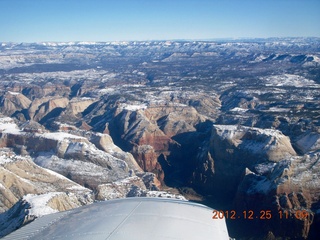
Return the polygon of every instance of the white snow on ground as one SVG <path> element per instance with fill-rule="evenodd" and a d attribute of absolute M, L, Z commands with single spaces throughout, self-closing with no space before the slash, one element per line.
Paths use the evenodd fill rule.
<path fill-rule="evenodd" d="M 7 117 L 3 118 L 0 118 L 0 132 L 6 133 L 19 134 L 21 133 L 21 131 L 11 118 Z"/>
<path fill-rule="evenodd" d="M 120 107 L 120 109 L 124 109 L 127 110 L 132 111 L 141 110 L 139 109 L 143 110 L 147 108 L 147 105 L 145 104 L 138 104 L 134 105 L 126 104 L 122 104 Z"/>
<path fill-rule="evenodd" d="M 9 94 L 14 95 L 19 95 L 21 93 L 17 92 L 14 92 L 8 91 Z"/>
<path fill-rule="evenodd" d="M 64 128 L 62 127 L 66 128 L 70 128 L 71 129 L 75 127 L 73 126 L 72 125 L 60 122 L 57 121 L 56 124 L 58 124 L 60 128 Z"/>
<path fill-rule="evenodd" d="M 254 131 L 261 134 L 268 135 L 276 137 L 279 137 L 279 135 L 284 136 L 281 131 L 272 129 L 263 129 L 252 127 L 248 127 L 242 126 L 238 127 L 237 125 L 214 125 L 214 127 L 218 130 L 220 134 L 219 135 L 223 136 L 225 133 L 225 136 L 232 134 L 235 134 L 232 132 L 238 132 L 236 131 L 243 132 L 251 130 L 249 131 Z"/>
<path fill-rule="evenodd" d="M 236 112 L 246 112 L 249 110 L 247 109 L 237 107 L 234 108 L 229 111 Z"/>
<path fill-rule="evenodd" d="M 81 102 L 85 101 L 94 100 L 94 98 L 88 97 L 75 97 L 77 98 L 73 98 L 69 101 L 72 103 L 77 102 Z"/>
<path fill-rule="evenodd" d="M 0 165 L 12 162 L 19 161 L 31 160 L 30 156 L 25 156 L 17 155 L 11 151 L 13 150 L 9 148 L 1 148 L 0 151 Z"/>
<path fill-rule="evenodd" d="M 101 94 L 105 94 L 117 91 L 113 88 L 106 88 L 104 89 L 99 89 L 98 93 L 99 92 Z"/>
<path fill-rule="evenodd" d="M 0 155 L 0 165 L 8 163 L 14 161 L 11 159 L 7 157 L 9 156 L 4 155 Z"/>
<path fill-rule="evenodd" d="M 134 177 L 128 177 L 124 179 L 114 182 L 114 184 L 118 185 L 129 184 L 133 182 L 133 181 L 138 179 L 138 177 L 136 176 L 132 176 Z"/>
<path fill-rule="evenodd" d="M 187 199 L 181 195 L 172 194 L 164 191 L 148 191 L 147 193 L 147 197 L 158 197 L 167 198 L 171 198 L 187 201 Z"/>
<path fill-rule="evenodd" d="M 263 77 L 259 78 L 263 81 L 264 81 L 266 86 L 285 86 L 300 87 L 304 87 L 309 86 L 307 87 L 316 86 L 316 83 L 312 80 L 310 80 L 298 75 L 288 74 L 282 74 L 284 75 L 279 75 Z"/>
<path fill-rule="evenodd" d="M 267 173 L 272 171 L 276 165 L 276 163 L 272 162 L 270 162 L 266 164 L 258 164 L 255 166 L 255 170 L 260 174 L 263 175 Z"/>
<path fill-rule="evenodd" d="M 237 126 L 233 125 L 215 125 L 215 127 L 217 130 L 217 134 L 223 138 L 221 139 L 227 139 L 231 140 L 234 139 L 235 135 L 238 134 Z"/>
<path fill-rule="evenodd" d="M 63 132 L 54 132 L 50 133 L 46 133 L 40 134 L 37 135 L 44 138 L 51 139 L 61 141 L 65 139 L 81 139 L 85 140 L 85 138 L 83 137 L 78 136 Z"/>
<path fill-rule="evenodd" d="M 63 194 L 60 192 L 50 192 L 52 193 L 41 194 L 43 195 L 28 194 L 22 198 L 30 204 L 31 208 L 29 210 L 29 215 L 35 216 L 38 217 L 49 214 L 58 212 L 59 211 L 51 208 L 52 207 L 47 206 L 47 203 L 54 197 L 60 194 Z"/>
<path fill-rule="evenodd" d="M 292 109 L 286 108 L 280 108 L 276 107 L 272 107 L 267 110 L 263 110 L 263 112 L 288 112 Z"/>
<path fill-rule="evenodd" d="M 57 156 L 53 155 L 50 157 L 47 155 L 40 155 L 33 161 L 38 165 L 39 165 L 44 168 L 50 169 L 59 173 L 60 172 L 62 173 L 66 171 L 73 172 L 80 176 L 84 176 L 92 178 L 97 178 L 101 180 L 101 182 L 106 181 L 108 181 L 110 177 L 109 174 L 110 171 L 107 169 L 90 162 L 86 162 L 75 160 L 58 158 Z M 106 156 L 101 156 L 104 157 Z"/>
<path fill-rule="evenodd" d="M 66 188 L 69 190 L 80 190 L 80 191 L 84 190 L 88 190 L 88 189 L 80 185 L 76 185 Z"/>
<path fill-rule="evenodd" d="M 135 88 L 144 87 L 144 85 L 140 84 L 123 84 L 122 87 L 131 88 Z"/>
<path fill-rule="evenodd" d="M 291 159 L 293 166 L 294 166 L 293 171 L 291 178 L 291 182 L 298 185 L 302 183 L 304 187 L 311 189 L 316 189 L 319 187 L 320 181 L 319 182 L 320 176 L 319 166 L 320 160 L 320 152 L 312 152 L 302 157 L 296 157 Z"/>
<path fill-rule="evenodd" d="M 288 138 L 283 135 L 280 131 L 271 129 L 267 129 L 251 128 L 242 126 L 228 125 L 214 125 L 217 134 L 223 139 L 229 141 L 236 146 L 240 144 L 245 143 L 243 146 L 253 154 L 258 154 L 264 152 L 272 151 L 276 148 L 276 144 L 278 140 Z M 242 137 L 249 132 L 255 136 L 262 136 L 253 141 L 247 140 L 242 138 Z M 268 146 L 268 148 L 265 147 Z"/>
<path fill-rule="evenodd" d="M 84 78 L 88 80 L 95 81 L 104 77 L 109 79 L 108 71 L 102 70 L 89 69 L 85 70 L 76 70 L 68 72 L 60 71 L 52 72 L 30 73 L 18 73 L 14 75 L 20 80 L 25 82 L 29 82 L 34 80 L 35 79 L 42 79 L 44 80 L 52 78 L 61 80 L 68 79 L 68 80 L 73 79 L 79 81 L 79 79 L 84 79 Z M 25 66 L 32 65 L 30 64 L 24 63 L 20 64 L 16 63 L 9 63 L 9 68 L 16 67 L 21 65 Z M 45 63 L 50 63 L 50 59 L 45 61 L 48 61 Z M 24 62 L 23 58 L 20 62 Z M 56 61 L 51 61 L 51 62 L 55 62 Z M 0 62 L 3 63 L 4 61 Z"/>

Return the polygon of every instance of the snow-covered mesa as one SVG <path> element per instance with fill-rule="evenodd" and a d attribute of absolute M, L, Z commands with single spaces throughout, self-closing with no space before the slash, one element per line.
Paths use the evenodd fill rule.
<path fill-rule="evenodd" d="M 306 86 L 310 87 L 315 86 L 315 87 L 319 87 L 314 81 L 298 75 L 288 74 L 282 74 L 284 75 L 279 75 L 264 77 L 261 78 L 262 81 L 264 81 L 266 86 L 283 86 L 302 87 L 306 87 Z"/>

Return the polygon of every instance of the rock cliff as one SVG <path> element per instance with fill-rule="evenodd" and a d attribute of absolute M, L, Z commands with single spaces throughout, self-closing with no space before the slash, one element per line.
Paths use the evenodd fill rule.
<path fill-rule="evenodd" d="M 124 152 L 114 144 L 110 136 L 106 134 L 96 133 L 89 133 L 75 128 L 69 131 L 77 134 L 77 135 L 66 132 L 52 132 L 39 128 L 39 124 L 34 122 L 27 122 L 18 127 L 14 120 L 8 117 L 0 119 L 0 199 L 0 224 L 0 232 L 1 236 L 6 234 L 44 214 L 67 210 L 72 208 L 91 203 L 95 200 L 104 200 L 122 197 L 145 196 L 152 194 L 156 195 L 160 185 L 154 174 L 143 172 L 130 153 Z"/>

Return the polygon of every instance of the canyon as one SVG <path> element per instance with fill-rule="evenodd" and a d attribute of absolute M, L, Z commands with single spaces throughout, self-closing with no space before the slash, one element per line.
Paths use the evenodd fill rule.
<path fill-rule="evenodd" d="M 3 236 L 42 215 L 74 208 L 84 205 L 116 198 L 147 196 L 158 196 L 201 202 L 221 211 L 233 211 L 239 214 L 249 210 L 255 213 L 254 219 L 226 219 L 230 236 L 239 239 L 317 239 L 320 225 L 320 103 L 320 42 L 318 38 L 290 38 L 286 39 L 253 39 L 234 41 L 171 41 L 84 43 L 79 42 L 61 43 L 0 43 L 0 52 L 0 232 Z M 272 217 L 266 221 L 258 218 L 260 211 L 271 211 Z M 278 213 L 287 212 L 286 219 Z M 304 211 L 305 215 L 297 215 L 297 211 Z"/>

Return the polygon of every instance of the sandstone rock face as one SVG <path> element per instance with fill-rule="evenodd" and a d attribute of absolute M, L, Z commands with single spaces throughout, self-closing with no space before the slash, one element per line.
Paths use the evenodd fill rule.
<path fill-rule="evenodd" d="M 135 174 L 138 176 L 142 179 L 143 182 L 146 187 L 146 189 L 153 191 L 158 191 L 160 189 L 161 185 L 160 181 L 157 178 L 155 174 L 149 172 L 145 172 L 141 173 L 142 172 Z"/>
<path fill-rule="evenodd" d="M 91 133 L 81 130 L 73 129 L 68 132 L 50 132 L 44 129 L 33 130 L 40 124 L 31 121 L 21 124 L 21 130 L 11 118 L 0 118 L 0 125 L 0 194 L 0 212 L 5 212 L 0 215 L 0 231 L 1 237 L 42 215 L 70 209 L 93 202 L 94 199 L 103 200 L 119 197 L 148 196 L 146 194 L 157 196 L 155 192 L 149 194 L 149 191 L 159 190 L 160 184 L 154 174 L 144 173 L 135 161 L 132 155 L 123 151 L 115 145 L 109 135 L 98 133 Z"/>
<path fill-rule="evenodd" d="M 77 115 L 87 109 L 87 107 L 91 105 L 91 104 L 95 102 L 95 100 L 91 98 L 73 98 L 69 103 L 67 110 L 70 110 L 72 114 L 76 116 Z"/>
<path fill-rule="evenodd" d="M 161 106 L 157 105 L 153 105 L 146 109 L 145 110 L 141 109 L 134 111 L 127 105 L 122 111 L 120 105 L 114 113 L 115 115 L 108 125 L 111 136 L 115 139 L 116 143 L 132 153 L 134 157 L 144 171 L 152 172 L 156 174 L 163 184 L 164 176 L 162 167 L 159 161 L 159 156 L 168 157 L 172 148 L 178 148 L 179 143 L 173 139 L 175 136 L 182 135 L 183 133 L 196 131 L 195 126 L 206 119 L 201 115 L 192 107 L 181 104 L 175 104 Z"/>
<path fill-rule="evenodd" d="M 81 184 L 94 188 L 101 184 L 125 178 L 129 176 L 129 170 L 134 171 L 141 171 L 130 155 L 127 155 L 115 147 L 111 141 L 104 141 L 104 148 L 113 153 L 117 150 L 117 154 L 110 154 L 96 148 L 87 138 L 62 132 L 46 132 L 42 134 L 36 133 L 27 133 L 19 130 L 15 124 L 8 119 L 2 124 L 5 129 L 1 134 L 1 146 L 6 147 L 12 147 L 26 153 L 37 153 L 34 160 L 37 164 L 55 171 Z M 20 150 L 17 146 L 23 146 Z M 123 160 L 115 157 L 120 156 Z M 127 161 L 132 168 L 129 168 Z"/>
<path fill-rule="evenodd" d="M 30 107 L 31 102 L 29 99 L 22 94 L 18 92 L 14 92 L 8 91 L 7 93 L 0 98 L 0 104 L 1 112 L 9 116 L 10 116 L 16 112 L 18 112 L 24 109 L 28 109 L 29 105 Z"/>
<path fill-rule="evenodd" d="M 184 93 L 161 91 L 159 92 L 160 98 L 168 100 L 168 103 L 162 101 L 148 104 L 148 108 L 141 106 L 139 102 L 135 105 L 110 100 L 104 103 L 97 101 L 93 98 L 84 98 L 76 97 L 84 94 L 84 85 L 76 84 L 71 89 L 71 101 L 64 97 L 50 97 L 46 94 L 41 98 L 35 98 L 32 102 L 30 107 L 26 107 L 29 118 L 44 124 L 49 128 L 53 125 L 46 120 L 55 119 L 62 122 L 70 122 L 71 124 L 61 125 L 60 130 L 65 131 L 73 131 L 75 123 L 84 115 L 89 121 L 90 126 L 84 121 L 80 120 L 77 124 L 82 128 L 88 130 L 93 129 L 106 133 L 110 133 L 112 137 L 121 148 L 131 152 L 132 156 L 122 154 L 117 151 L 112 150 L 110 153 L 115 157 L 126 161 L 130 168 L 138 169 L 135 159 L 143 170 L 153 172 L 161 181 L 164 185 L 164 172 L 158 158 L 165 159 L 171 154 L 171 149 L 178 149 L 180 144 L 174 140 L 175 136 L 182 135 L 187 132 L 196 132 L 196 125 L 206 120 L 198 111 L 209 114 L 214 114 L 220 106 L 220 101 L 218 96 L 210 97 L 203 93 Z M 56 149 L 58 157 L 64 158 L 64 152 L 68 148 L 67 144 L 61 143 L 57 147 L 55 141 L 47 140 L 40 138 L 48 142 L 44 145 Z M 100 150 L 107 151 L 102 142 L 109 141 L 104 137 L 96 136 L 91 135 L 90 141 L 96 145 Z M 28 148 L 23 147 L 19 152 L 30 151 L 46 151 L 49 149 L 37 149 L 31 150 L 32 146 L 25 146 Z M 19 142 L 21 147 L 26 141 L 17 136 L 14 137 L 19 139 L 11 143 L 11 147 Z M 78 156 L 83 155 L 83 151 L 79 151 Z M 23 89 L 23 85 L 17 90 L 22 90 L 26 93 Z M 183 142 L 183 137 L 178 138 Z M 33 141 L 38 142 L 34 137 Z"/>
<path fill-rule="evenodd" d="M 50 97 L 45 97 L 41 98 L 37 98 L 33 100 L 29 108 L 28 107 L 28 112 L 30 119 L 35 119 L 35 115 L 38 113 L 40 106 L 41 106 L 50 100 Z"/>
<path fill-rule="evenodd" d="M 157 163 L 159 162 L 156 161 L 158 156 L 155 152 L 153 147 L 149 145 L 139 145 L 134 147 L 133 151 L 137 160 L 139 165 L 146 171 L 147 169 L 151 169 L 153 170 L 159 168 L 158 170 L 161 170 L 161 166 L 157 166 Z"/>
<path fill-rule="evenodd" d="M 58 114 L 64 109 L 66 108 L 69 102 L 70 101 L 66 98 L 58 98 L 54 99 L 49 99 L 48 101 L 41 104 L 38 107 L 33 118 L 33 120 L 43 122 L 45 121 L 44 117 L 47 116 L 47 120 L 49 118 L 49 114 L 51 114 L 50 118 L 51 117 L 53 117 Z"/>
<path fill-rule="evenodd" d="M 210 141 L 212 142 L 212 148 L 217 158 L 236 158 L 240 160 L 246 161 L 249 165 L 251 161 L 253 164 L 259 161 L 264 161 L 266 160 L 276 162 L 285 158 L 296 155 L 289 138 L 283 135 L 280 131 L 268 129 L 251 128 L 242 126 L 214 125 L 212 137 Z M 225 155 L 219 155 L 221 154 L 227 154 Z"/>
<path fill-rule="evenodd" d="M 81 201 L 87 197 L 91 199 L 93 196 L 91 190 L 83 187 L 56 173 L 38 166 L 33 161 L 29 156 L 24 156 L 24 157 L 17 155 L 9 149 L 6 149 L 6 151 L 2 150 L 0 158 L 0 187 L 0 211 L 3 212 L 12 207 L 19 199 L 28 194 L 43 194 L 51 192 L 63 192 L 67 191 L 74 194 Z"/>
<path fill-rule="evenodd" d="M 193 184 L 201 189 L 205 189 L 214 193 L 219 193 L 220 197 L 228 201 L 231 207 L 238 215 L 250 210 L 255 213 L 253 220 L 244 220 L 242 215 L 237 221 L 229 219 L 230 234 L 245 238 L 253 235 L 257 238 L 264 238 L 271 233 L 275 238 L 287 236 L 291 238 L 298 238 L 305 239 L 311 234 L 319 216 L 317 214 L 319 206 L 320 193 L 316 186 L 319 184 L 319 171 L 318 167 L 319 155 L 318 150 L 304 156 L 298 156 L 291 145 L 290 139 L 277 130 L 252 128 L 240 126 L 233 126 L 213 125 L 209 144 L 198 154 L 199 163 L 193 175 Z M 273 216 L 267 220 L 261 220 L 259 215 L 269 210 Z M 302 211 L 305 216 L 301 217 Z"/>
<path fill-rule="evenodd" d="M 138 173 L 137 176 L 133 176 L 119 181 L 111 182 L 113 183 L 102 184 L 97 187 L 97 195 L 96 200 L 108 200 L 117 198 L 134 197 L 161 197 L 174 198 L 182 200 L 186 200 L 182 195 L 174 193 L 170 193 L 170 191 L 159 191 L 160 182 L 156 180 L 155 174 L 149 173 Z"/>
<path fill-rule="evenodd" d="M 234 202 L 234 208 L 237 212 L 241 212 L 250 205 L 252 211 L 258 213 L 264 210 L 270 210 L 272 214 L 272 218 L 270 219 L 268 224 L 265 224 L 264 231 L 265 236 L 268 230 L 278 237 L 289 237 L 293 239 L 307 239 L 309 236 L 316 235 L 316 230 L 319 219 L 318 208 L 319 210 L 320 192 L 316 187 L 319 183 L 319 153 L 314 153 L 303 157 L 295 157 L 272 164 L 268 163 L 257 165 L 254 172 L 247 172 L 239 185 Z M 238 221 L 238 226 L 234 225 L 235 231 L 243 232 L 243 228 L 249 229 L 245 222 Z M 255 219 L 251 223 L 251 231 L 260 227 L 262 223 Z M 258 236 L 263 234 L 260 230 L 254 233 Z"/>
<path fill-rule="evenodd" d="M 256 164 L 267 162 L 277 162 L 296 155 L 296 153 L 292 147 L 289 138 L 277 130 L 265 129 L 265 130 L 240 126 L 242 127 L 231 125 L 213 125 L 211 135 L 209 142 L 198 155 L 200 162 L 198 165 L 199 172 L 195 170 L 194 177 L 196 179 L 194 182 L 206 180 L 212 182 L 212 184 L 203 184 L 204 187 L 216 187 L 220 190 L 227 189 L 231 189 L 236 190 L 239 182 L 245 172 L 245 168 L 253 169 Z M 225 182 L 222 187 L 221 182 Z"/>
<path fill-rule="evenodd" d="M 46 131 L 45 127 L 38 123 L 32 120 L 31 120 L 24 122 L 20 127 L 24 132 L 33 133 L 42 133 L 46 132 Z"/>
<path fill-rule="evenodd" d="M 132 155 L 128 152 L 122 151 L 119 147 L 115 145 L 110 135 L 101 133 L 97 133 L 81 129 L 77 129 L 76 127 L 64 124 L 60 124 L 55 122 L 58 126 L 54 127 L 63 135 L 67 138 L 79 141 L 90 145 L 91 143 L 98 149 L 109 154 L 115 158 L 125 161 L 129 168 L 137 172 L 142 172 L 142 170 Z M 60 143 L 61 150 L 58 149 L 62 157 L 67 149 L 67 143 Z M 55 136 L 56 132 L 50 135 Z M 81 149 L 85 146 L 80 146 Z"/>
<path fill-rule="evenodd" d="M 307 133 L 302 135 L 295 143 L 296 148 L 302 153 L 305 154 L 311 151 L 315 151 L 320 149 L 320 132 L 309 132 Z"/>
<path fill-rule="evenodd" d="M 92 190 L 84 187 L 68 179 L 57 173 L 41 167 L 35 164 L 30 156 L 25 156 L 17 155 L 9 148 L 2 148 L 0 151 L 0 223 L 0 237 L 5 235 L 18 228 L 43 215 L 60 211 L 64 211 L 87 204 L 92 203 L 94 198 Z"/>
<path fill-rule="evenodd" d="M 93 143 L 97 148 L 106 152 L 112 155 L 112 156 L 125 161 L 131 169 L 138 172 L 142 170 L 132 155 L 132 154 L 122 151 L 119 147 L 114 144 L 112 139 L 110 135 L 106 134 L 96 133 L 98 134 L 92 134 L 89 139 L 91 143 Z"/>
<path fill-rule="evenodd" d="M 97 200 L 108 200 L 117 198 L 121 198 L 137 196 L 146 196 L 146 187 L 143 182 L 141 178 L 140 178 L 136 176 L 134 177 L 130 177 L 123 180 L 110 183 L 106 184 L 102 184 L 98 186 L 97 190 L 98 192 L 97 196 Z"/>

